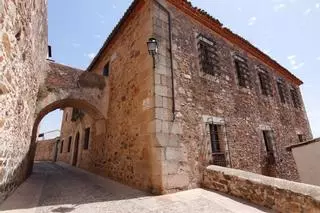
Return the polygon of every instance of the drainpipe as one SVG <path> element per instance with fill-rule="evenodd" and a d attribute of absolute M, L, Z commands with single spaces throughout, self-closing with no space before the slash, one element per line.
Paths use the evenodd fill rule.
<path fill-rule="evenodd" d="M 172 108 L 173 122 L 175 119 L 175 103 L 174 86 L 174 78 L 173 61 L 172 43 L 172 26 L 171 15 L 169 11 L 160 3 L 156 0 L 153 0 L 160 8 L 166 12 L 168 16 L 169 38 L 169 43 L 170 55 L 171 71 L 171 75 L 172 93 Z"/>

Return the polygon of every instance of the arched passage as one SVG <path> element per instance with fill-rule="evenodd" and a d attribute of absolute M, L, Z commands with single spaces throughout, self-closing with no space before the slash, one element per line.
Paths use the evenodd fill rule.
<path fill-rule="evenodd" d="M 62 99 L 64 100 L 59 100 L 52 103 L 43 108 L 36 116 L 32 131 L 32 137 L 30 145 L 29 153 L 30 161 L 29 170 L 29 174 L 31 173 L 33 166 L 33 160 L 35 155 L 36 145 L 37 133 L 40 122 L 47 114 L 57 109 L 63 109 L 69 107 L 79 109 L 83 111 L 93 119 L 92 125 L 93 123 L 92 129 L 99 129 L 99 131 L 94 131 L 95 134 L 93 138 L 96 139 L 98 138 L 101 141 L 93 141 L 103 145 L 104 141 L 106 132 L 106 120 L 102 113 L 94 106 L 86 101 L 82 100 L 70 99 Z M 91 160 L 94 161 L 94 159 Z M 93 163 L 95 162 L 90 162 Z"/>

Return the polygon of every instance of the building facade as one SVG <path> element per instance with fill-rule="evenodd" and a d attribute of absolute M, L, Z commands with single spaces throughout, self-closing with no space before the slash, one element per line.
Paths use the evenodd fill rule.
<path fill-rule="evenodd" d="M 286 151 L 286 147 L 304 140 L 310 140 L 312 136 L 299 87 L 303 82 L 287 70 L 248 42 L 226 28 L 217 20 L 183 0 L 135 0 L 120 21 L 86 71 L 105 76 L 106 84 L 105 94 L 106 99 L 101 103 L 107 116 L 104 135 L 96 137 L 100 127 L 87 114 L 75 108 L 64 109 L 60 148 L 57 159 L 94 172 L 155 193 L 162 193 L 197 187 L 201 184 L 203 168 L 207 165 L 214 164 L 296 181 L 300 180 L 294 160 L 291 152 Z M 155 38 L 158 43 L 158 50 L 154 62 L 148 51 L 146 42 L 150 38 Z"/>

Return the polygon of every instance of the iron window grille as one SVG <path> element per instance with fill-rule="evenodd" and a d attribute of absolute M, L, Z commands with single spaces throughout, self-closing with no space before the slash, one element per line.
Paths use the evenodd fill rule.
<path fill-rule="evenodd" d="M 268 130 L 264 130 L 263 132 L 263 136 L 266 149 L 267 153 L 267 163 L 269 164 L 273 164 L 275 163 L 275 159 L 273 147 L 272 143 L 273 139 L 273 131 Z"/>
<path fill-rule="evenodd" d="M 239 86 L 246 88 L 250 88 L 251 86 L 251 78 L 247 62 L 247 60 L 238 56 L 236 56 L 234 61 L 235 63 L 236 71 L 238 79 L 238 82 Z"/>
<path fill-rule="evenodd" d="M 285 103 L 289 102 L 287 100 L 287 88 L 285 83 L 282 79 L 278 79 L 277 83 L 278 91 L 280 97 L 280 101 L 285 104 Z"/>
<path fill-rule="evenodd" d="M 290 89 L 291 96 L 293 103 L 294 107 L 296 108 L 300 108 L 301 104 L 297 89 L 293 88 Z"/>
<path fill-rule="evenodd" d="M 226 158 L 226 154 L 224 150 L 224 147 L 222 141 L 222 127 L 221 125 L 213 124 L 209 124 L 210 131 L 210 135 L 212 154 L 212 164 L 225 167 L 227 166 Z"/>
<path fill-rule="evenodd" d="M 258 76 L 259 76 L 261 91 L 263 95 L 268 96 L 273 96 L 273 91 L 272 87 L 271 80 L 269 73 L 265 70 L 259 69 Z"/>
<path fill-rule="evenodd" d="M 216 43 L 210 39 L 199 34 L 198 39 L 198 46 L 200 62 L 202 72 L 212 75 L 217 75 L 219 71 L 219 62 L 217 52 Z"/>

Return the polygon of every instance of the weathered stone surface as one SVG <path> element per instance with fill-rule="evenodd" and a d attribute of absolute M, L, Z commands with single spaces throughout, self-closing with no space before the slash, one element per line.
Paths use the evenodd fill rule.
<path fill-rule="evenodd" d="M 58 137 L 54 139 L 38 141 L 36 143 L 36 149 L 34 161 L 55 161 L 55 158 L 57 149 L 56 149 Z"/>
<path fill-rule="evenodd" d="M 203 180 L 203 187 L 215 190 L 241 198 L 258 205 L 267 207 L 276 211 L 285 213 L 290 212 L 290 213 L 311 212 L 320 212 L 320 187 L 279 179 L 264 176 L 256 174 L 235 169 L 226 168 L 215 166 L 210 166 L 205 169 Z"/>

